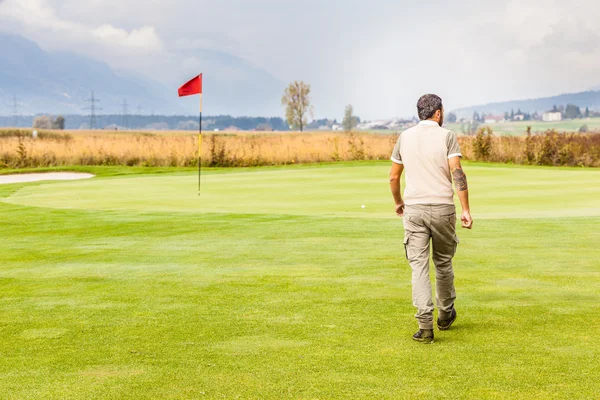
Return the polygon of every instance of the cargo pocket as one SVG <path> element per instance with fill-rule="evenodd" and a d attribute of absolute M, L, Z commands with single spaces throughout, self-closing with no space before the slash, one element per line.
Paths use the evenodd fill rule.
<path fill-rule="evenodd" d="M 409 236 L 407 235 L 405 235 L 404 242 L 405 254 L 407 261 L 408 259 L 408 252 Z"/>
<path fill-rule="evenodd" d="M 454 248 L 453 257 L 456 253 L 458 244 L 460 243 L 460 240 L 456 234 L 454 234 L 453 240 L 454 244 Z"/>

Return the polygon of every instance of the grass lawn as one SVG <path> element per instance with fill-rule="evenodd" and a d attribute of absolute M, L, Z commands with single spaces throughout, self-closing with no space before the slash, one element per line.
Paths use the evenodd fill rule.
<path fill-rule="evenodd" d="M 94 168 L 98 178 L 73 182 L 0 185 L 0 399 L 177 399 L 181 398 L 300 399 L 392 399 L 595 398 L 600 391 L 600 184 L 600 170 L 467 164 L 475 223 L 473 232 L 459 231 L 461 242 L 455 262 L 458 320 L 450 332 L 436 332 L 436 344 L 423 345 L 410 340 L 417 327 L 411 302 L 410 269 L 404 257 L 402 221 L 394 216 L 387 184 L 388 163 L 351 163 L 331 165 L 206 171 L 202 196 L 197 197 L 194 171 L 139 170 Z"/>

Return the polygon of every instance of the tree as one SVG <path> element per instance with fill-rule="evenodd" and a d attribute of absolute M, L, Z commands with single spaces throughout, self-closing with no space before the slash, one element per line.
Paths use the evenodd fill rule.
<path fill-rule="evenodd" d="M 177 130 L 183 131 L 187 131 L 188 130 L 193 131 L 198 130 L 199 126 L 199 122 L 198 121 L 190 120 L 183 120 L 178 122 L 177 126 Z"/>
<path fill-rule="evenodd" d="M 573 119 L 581 117 L 581 111 L 579 107 L 575 105 L 571 104 L 567 104 L 566 108 L 564 112 L 564 117 L 569 119 Z"/>
<path fill-rule="evenodd" d="M 60 115 L 56 117 L 52 124 L 53 125 L 53 129 L 64 130 L 65 128 L 65 118 L 61 115 Z"/>
<path fill-rule="evenodd" d="M 451 112 L 446 116 L 446 121 L 449 123 L 455 123 L 457 120 L 457 115 Z"/>
<path fill-rule="evenodd" d="M 353 115 L 353 107 L 352 105 L 348 105 L 345 109 L 344 118 L 342 123 L 343 127 L 346 132 L 351 132 L 353 128 L 355 128 L 358 124 L 358 119 L 357 117 Z"/>
<path fill-rule="evenodd" d="M 296 129 L 303 131 L 307 123 L 307 114 L 312 111 L 310 103 L 310 95 L 311 89 L 309 85 L 301 81 L 293 81 L 285 90 L 282 99 L 282 105 L 286 106 L 286 117 L 288 124 Z"/>
<path fill-rule="evenodd" d="M 33 128 L 40 129 L 52 129 L 53 125 L 53 123 L 52 119 L 48 116 L 39 116 L 34 118 L 33 124 Z"/>
<path fill-rule="evenodd" d="M 589 107 L 586 107 L 585 114 L 585 118 L 589 118 L 590 116 L 590 114 Z"/>

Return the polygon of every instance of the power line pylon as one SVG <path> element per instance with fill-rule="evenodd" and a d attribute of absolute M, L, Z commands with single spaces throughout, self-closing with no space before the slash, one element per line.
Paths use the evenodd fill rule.
<path fill-rule="evenodd" d="M 96 111 L 100 111 L 103 109 L 101 108 L 96 106 L 96 102 L 97 103 L 101 101 L 95 97 L 94 91 L 92 91 L 91 98 L 85 101 L 90 102 L 90 106 L 84 108 L 84 110 L 90 110 L 90 129 L 97 129 L 97 120 Z"/>
<path fill-rule="evenodd" d="M 21 107 L 19 101 L 16 96 L 17 95 L 13 95 L 13 100 L 10 106 L 12 108 L 11 115 L 13 118 L 13 123 L 14 127 L 19 127 L 21 115 L 20 114 L 20 109 Z"/>
<path fill-rule="evenodd" d="M 129 122 L 128 117 L 129 117 L 127 100 L 125 99 L 122 105 L 122 120 L 123 126 L 127 129 L 129 129 Z"/>

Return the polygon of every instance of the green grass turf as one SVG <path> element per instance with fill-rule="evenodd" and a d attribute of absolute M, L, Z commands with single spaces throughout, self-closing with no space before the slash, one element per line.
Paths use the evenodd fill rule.
<path fill-rule="evenodd" d="M 193 171 L 132 176 L 101 176 L 89 181 L 0 185 L 0 252 L 0 399 L 130 398 L 362 399 L 441 398 L 595 398 L 600 390 L 600 317 L 600 230 L 600 170 L 521 167 L 466 164 L 472 195 L 476 230 L 459 232 L 462 241 L 455 262 L 459 318 L 450 332 L 436 332 L 436 344 L 426 346 L 409 339 L 416 328 L 410 296 L 410 269 L 403 257 L 401 221 L 393 216 L 387 186 L 388 163 L 358 163 L 327 166 L 207 171 L 201 198 L 196 195 Z M 95 168 L 96 174 L 118 175 L 119 170 Z"/>

